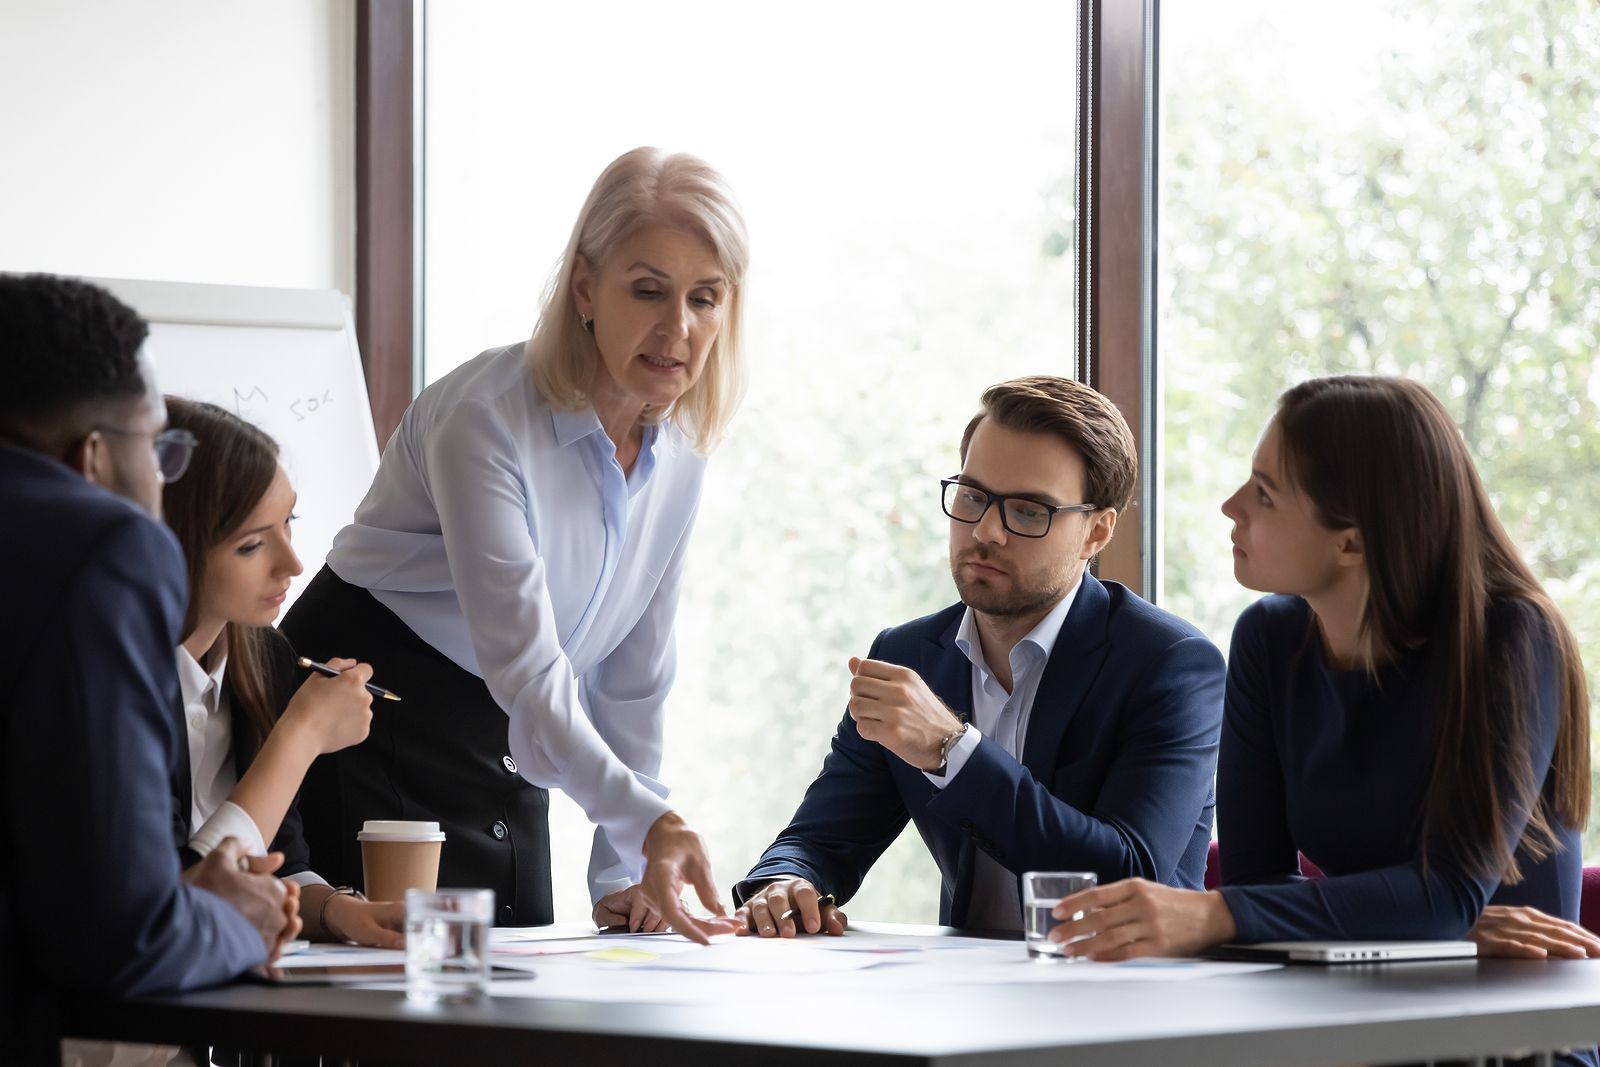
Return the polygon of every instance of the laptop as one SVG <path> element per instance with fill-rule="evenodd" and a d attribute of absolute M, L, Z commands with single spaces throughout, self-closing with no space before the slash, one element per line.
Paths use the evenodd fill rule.
<path fill-rule="evenodd" d="M 1441 940 L 1437 941 L 1294 941 L 1270 942 L 1251 945 L 1227 944 L 1219 946 L 1206 954 L 1209 958 L 1222 960 L 1276 962 L 1299 964 L 1326 965 L 1473 958 L 1477 956 L 1477 945 L 1470 941 Z"/>

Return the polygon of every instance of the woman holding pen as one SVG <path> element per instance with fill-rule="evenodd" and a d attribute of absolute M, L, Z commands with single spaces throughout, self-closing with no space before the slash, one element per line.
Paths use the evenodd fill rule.
<path fill-rule="evenodd" d="M 493 888 L 502 926 L 552 922 L 546 788 L 562 788 L 598 826 L 588 873 L 596 922 L 654 929 L 668 924 L 701 941 L 717 926 L 690 916 L 678 897 L 691 884 L 705 907 L 722 915 L 704 843 L 673 810 L 659 781 L 664 702 L 676 669 L 674 619 L 706 458 L 737 404 L 742 376 L 740 318 L 747 251 L 743 220 L 722 177 L 699 159 L 641 147 L 618 158 L 600 176 L 581 210 L 529 341 L 486 351 L 422 392 L 389 442 L 370 492 L 284 625 L 300 652 L 317 658 L 344 649 L 360 655 L 406 700 L 377 716 L 367 742 L 320 761 L 310 776 L 307 833 L 316 862 L 348 880 L 360 876 L 356 831 L 369 818 L 438 820 L 446 833 L 439 883 Z"/>
<path fill-rule="evenodd" d="M 278 460 L 276 443 L 259 429 L 217 406 L 168 397 L 169 426 L 190 432 L 199 443 L 185 478 L 165 485 L 163 510 L 185 553 L 191 593 L 177 656 L 187 742 L 180 752 L 174 789 L 184 824 L 178 836 L 200 857 L 230 836 L 239 839 L 251 854 L 267 853 L 267 842 L 285 858 L 279 876 L 298 887 L 305 935 L 316 940 L 348 940 L 386 948 L 402 945 L 403 905 L 366 902 L 350 889 L 336 890 L 310 869 L 295 798 L 312 759 L 364 739 L 371 719 L 370 666 L 346 659 L 332 661 L 333 678 L 314 675 L 300 685 L 295 653 L 272 627 L 292 578 L 303 570 L 290 542 L 295 492 Z"/>

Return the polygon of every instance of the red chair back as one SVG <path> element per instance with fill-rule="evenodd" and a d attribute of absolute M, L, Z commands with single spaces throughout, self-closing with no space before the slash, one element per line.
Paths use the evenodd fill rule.
<path fill-rule="evenodd" d="M 1213 840 L 1209 847 L 1203 886 L 1208 890 L 1217 888 L 1221 883 L 1221 877 L 1218 842 Z M 1301 853 L 1299 861 L 1302 874 L 1307 878 L 1320 879 L 1324 877 L 1324 872 Z M 1589 927 L 1588 899 L 1590 892 L 1590 884 L 1589 873 L 1591 869 L 1585 869 L 1584 890 L 1585 910 L 1584 926 Z M 1594 868 L 1596 879 L 1594 884 L 1596 919 L 1600 921 L 1600 868 Z"/>
<path fill-rule="evenodd" d="M 1581 926 L 1593 933 L 1600 933 L 1600 867 L 1585 866 L 1583 870 L 1581 888 L 1579 921 Z"/>

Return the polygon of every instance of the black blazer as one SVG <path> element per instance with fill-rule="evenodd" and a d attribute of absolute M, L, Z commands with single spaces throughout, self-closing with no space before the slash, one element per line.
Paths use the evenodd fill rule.
<path fill-rule="evenodd" d="M 268 629 L 267 686 L 275 720 L 280 717 L 304 676 L 296 664 L 296 655 L 288 640 L 275 630 Z M 192 806 L 192 771 L 187 740 L 180 740 L 172 778 L 173 834 L 184 867 L 200 858 L 187 844 L 196 827 L 189 825 Z M 237 778 L 242 779 L 257 755 L 265 739 L 236 696 L 224 672 L 223 697 L 230 711 L 233 760 Z M 290 804 L 268 851 L 283 851 L 285 862 L 276 873 L 282 878 L 310 870 L 309 852 L 303 836 L 297 796 Z M 179 721 L 184 722 L 180 696 Z"/>
<path fill-rule="evenodd" d="M 252 925 L 221 898 L 184 883 L 170 841 L 168 781 L 182 734 L 174 709 L 178 690 L 173 653 L 186 599 L 183 560 L 172 533 L 121 498 L 91 484 L 63 464 L 36 453 L 0 443 L 0 577 L 0 817 L 0 1063 L 56 1062 L 55 1012 L 62 990 L 121 996 L 179 991 L 226 981 L 265 959 L 265 947 Z M 64 930 L 94 953 L 61 951 Z"/>

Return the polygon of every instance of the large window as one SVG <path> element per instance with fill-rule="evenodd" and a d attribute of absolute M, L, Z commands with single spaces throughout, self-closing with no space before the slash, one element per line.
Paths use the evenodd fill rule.
<path fill-rule="evenodd" d="M 730 178 L 745 207 L 755 249 L 747 315 L 752 387 L 729 438 L 712 458 L 678 626 L 680 675 L 669 705 L 664 775 L 689 820 L 706 836 L 723 886 L 740 877 L 785 822 L 818 769 L 846 702 L 848 656 L 864 654 L 879 630 L 953 602 L 936 480 L 958 469 L 958 439 L 984 385 L 1026 372 L 1073 373 L 1074 5 L 1053 2 L 968 5 L 821 2 L 794 7 L 716 1 L 689 9 L 629 2 L 602 6 L 454 3 L 429 5 L 426 24 L 425 371 L 430 382 L 483 349 L 527 336 L 541 291 L 591 181 L 612 158 L 639 143 L 686 149 L 707 158 Z M 939 875 L 913 832 L 878 863 L 851 912 L 880 920 L 934 921 Z M 552 807 L 557 919 L 587 918 L 584 872 L 590 828 L 567 801 Z"/>
<path fill-rule="evenodd" d="M 1161 399 L 1162 603 L 1201 624 L 1224 649 L 1237 612 L 1254 596 L 1232 582 L 1227 522 L 1216 509 L 1247 473 L 1247 460 L 1278 392 L 1307 376 L 1346 371 L 1408 374 L 1434 388 L 1458 419 L 1503 521 L 1576 630 L 1596 696 L 1600 690 L 1600 495 L 1591 483 L 1600 460 L 1600 14 L 1589 0 L 1422 0 L 1398 6 L 1369 0 L 1333 6 L 1246 0 L 1162 5 L 1158 316 Z"/>

